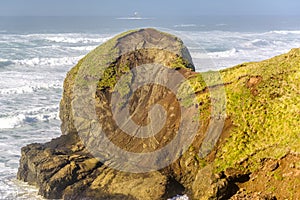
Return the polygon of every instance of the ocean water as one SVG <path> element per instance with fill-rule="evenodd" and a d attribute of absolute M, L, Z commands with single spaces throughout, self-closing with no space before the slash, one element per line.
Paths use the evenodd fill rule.
<path fill-rule="evenodd" d="M 76 64 L 78 60 L 94 48 L 121 32 L 132 28 L 153 27 L 170 32 L 182 38 L 191 52 L 197 71 L 215 70 L 222 69 L 244 62 L 262 60 L 288 51 L 292 48 L 300 47 L 300 17 L 261 17 L 257 16 L 247 17 L 238 16 L 216 17 L 203 16 L 190 18 L 184 17 L 169 18 L 165 17 L 151 17 L 136 19 L 127 19 L 121 16 L 115 17 L 0 17 L 0 163 L 0 199 L 44 199 L 37 195 L 37 189 L 26 184 L 16 180 L 21 147 L 27 144 L 35 142 L 45 142 L 60 135 L 59 104 L 62 93 L 63 81 L 69 69 Z M 188 199 L 186 195 L 173 199 Z M 211 58 L 210 62 L 204 61 L 207 57 Z"/>

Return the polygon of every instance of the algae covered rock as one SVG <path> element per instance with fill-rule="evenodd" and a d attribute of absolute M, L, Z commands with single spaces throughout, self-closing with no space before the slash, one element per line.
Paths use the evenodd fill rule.
<path fill-rule="evenodd" d="M 74 93 L 75 81 L 80 82 L 78 75 L 77 77 L 78 72 L 82 73 L 82 79 L 95 78 L 98 86 L 98 89 L 111 88 L 117 83 L 117 78 L 127 72 L 132 68 L 139 65 L 143 65 L 149 63 L 159 63 L 165 66 L 172 67 L 187 67 L 194 71 L 195 70 L 189 52 L 180 39 L 172 35 L 161 32 L 154 29 L 142 29 L 135 31 L 129 31 L 121 34 L 115 37 L 104 44 L 98 47 L 78 62 L 76 66 L 70 70 L 64 82 L 64 91 L 60 106 L 60 117 L 62 121 L 61 129 L 63 134 L 67 134 L 76 130 L 74 123 L 74 117 L 72 111 L 72 102 L 75 97 Z M 101 81 L 97 79 L 101 77 Z"/>
<path fill-rule="evenodd" d="M 68 73 L 64 83 L 64 91 L 60 109 L 62 136 L 44 144 L 31 144 L 23 148 L 17 178 L 39 187 L 39 193 L 47 198 L 82 199 L 167 199 L 178 194 L 187 194 L 190 199 L 238 199 L 242 198 L 273 199 L 300 199 L 300 172 L 298 168 L 300 151 L 300 49 L 293 49 L 288 53 L 263 61 L 243 64 L 217 72 L 196 73 L 190 54 L 178 37 L 152 29 L 142 29 L 122 33 L 98 47 L 86 56 Z M 223 90 L 226 95 L 226 100 L 222 94 Z M 290 192 L 283 192 L 285 187 Z"/>
<path fill-rule="evenodd" d="M 180 103 L 175 94 L 187 77 L 193 74 L 194 68 L 190 54 L 180 39 L 172 35 L 152 29 L 142 29 L 124 33 L 119 35 L 100 46 L 88 54 L 68 73 L 64 83 L 64 91 L 60 107 L 60 115 L 62 122 L 62 136 L 46 144 L 35 144 L 23 148 L 18 178 L 36 185 L 40 186 L 40 194 L 48 198 L 80 199 L 85 198 L 118 198 L 139 199 L 158 199 L 171 197 L 183 192 L 184 187 L 174 179 L 170 170 L 162 171 L 157 171 L 168 166 L 172 161 L 176 160 L 193 139 L 192 134 L 197 133 L 198 120 L 190 120 L 198 113 L 196 107 L 192 104 L 183 108 L 180 107 Z M 187 128 L 181 130 L 182 134 L 178 137 L 175 133 L 181 122 Z M 164 148 L 165 144 L 170 147 L 166 149 L 154 154 L 151 153 Z M 128 118 L 128 114 L 133 118 L 130 125 Z M 187 143 L 183 148 L 179 147 L 181 143 Z M 113 146 L 121 147 L 121 152 Z M 104 142 L 108 137 L 110 142 Z M 47 155 L 46 150 L 52 153 Z M 154 80 L 148 80 L 150 76 Z M 159 124 L 165 125 L 159 128 Z M 99 123 L 101 127 L 97 129 Z"/>

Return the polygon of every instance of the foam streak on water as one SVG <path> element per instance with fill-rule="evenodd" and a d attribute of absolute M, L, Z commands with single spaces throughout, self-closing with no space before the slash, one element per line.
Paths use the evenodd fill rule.
<path fill-rule="evenodd" d="M 50 140 L 60 134 L 60 123 L 58 115 L 59 107 L 59 102 L 61 97 L 64 77 L 69 69 L 73 66 L 89 51 L 93 49 L 106 40 L 112 35 L 94 34 L 81 34 L 77 33 L 59 34 L 12 34 L 6 33 L 0 35 L 0 142 L 0 199 L 42 199 L 37 193 L 37 189 L 16 180 L 16 175 L 18 167 L 21 147 L 27 144 L 35 142 L 45 142 Z"/>
<path fill-rule="evenodd" d="M 86 33 L 67 33 L 49 34 L 45 33 L 25 34 L 10 33 L 6 31 L 0 33 L 0 158 L 0 199 L 42 199 L 37 194 L 37 190 L 15 179 L 18 167 L 21 146 L 35 142 L 46 142 L 60 134 L 60 123 L 58 115 L 59 103 L 62 93 L 63 81 L 68 70 L 77 63 L 77 61 L 90 51 L 113 36 L 115 32 L 108 31 L 104 34 Z M 276 30 L 264 32 L 243 32 L 217 31 L 202 31 L 203 26 L 189 23 L 179 25 L 175 23 L 172 27 L 180 28 L 179 32 L 174 31 L 174 34 L 185 35 L 199 44 L 203 49 L 196 48 L 191 44 L 187 43 L 198 71 L 214 70 L 229 67 L 243 62 L 261 60 L 283 53 L 294 47 L 300 47 L 300 31 Z M 214 60 L 215 66 L 207 65 L 203 59 L 207 55 Z M 188 199 L 186 195 L 172 199 Z"/>

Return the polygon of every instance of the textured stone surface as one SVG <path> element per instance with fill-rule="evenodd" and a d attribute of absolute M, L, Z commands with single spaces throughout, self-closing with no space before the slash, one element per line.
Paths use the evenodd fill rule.
<path fill-rule="evenodd" d="M 44 144 L 30 144 L 23 149 L 17 178 L 39 187 L 40 194 L 47 198 L 83 199 L 165 199 L 185 192 L 192 199 L 298 199 L 300 194 L 299 150 L 300 92 L 300 49 L 294 49 L 288 53 L 261 62 L 242 64 L 232 68 L 220 71 L 226 92 L 226 118 L 223 129 L 219 122 L 220 116 L 212 111 L 212 102 L 218 101 L 209 95 L 223 85 L 207 85 L 201 76 L 214 79 L 210 72 L 204 73 L 195 73 L 191 58 L 185 46 L 177 37 L 151 29 L 144 29 L 123 33 L 97 48 L 86 56 L 68 73 L 64 83 L 64 91 L 60 109 L 62 136 Z M 147 124 L 147 113 L 152 104 L 160 104 L 168 111 L 167 115 L 168 119 L 163 131 L 147 140 L 136 139 L 123 133 L 114 124 L 109 106 L 112 90 L 119 78 L 134 67 L 156 62 L 174 69 L 188 79 L 194 87 L 198 102 L 193 106 L 200 111 L 200 124 L 193 141 L 185 153 L 170 165 L 160 170 L 146 173 L 133 173 L 123 172 L 107 167 L 108 163 L 100 161 L 93 156 L 85 144 L 99 145 L 102 141 L 99 135 L 91 135 L 90 140 L 83 141 L 82 136 L 88 135 L 92 123 L 80 118 L 74 114 L 73 106 L 81 93 L 74 89 L 75 85 L 85 90 L 91 80 L 96 82 L 94 97 L 97 118 L 112 142 L 128 151 L 139 153 L 151 152 L 162 147 L 172 140 L 179 125 L 178 119 L 181 114 L 186 124 L 193 121 L 188 108 L 185 113 L 179 113 L 179 106 L 170 92 L 165 88 L 153 85 L 142 88 L 132 95 L 131 100 L 127 102 L 130 106 L 130 112 L 135 114 L 133 118 L 137 124 Z M 222 133 L 211 153 L 210 142 L 201 147 L 206 135 L 212 134 L 222 129 Z M 132 94 L 130 89 L 123 86 L 120 96 Z M 84 99 L 79 99 L 80 105 L 87 105 Z M 167 75 L 164 80 L 174 81 Z M 83 109 L 88 115 L 92 110 Z M 184 101 L 185 105 L 191 105 L 190 101 Z M 80 122 L 80 126 L 76 125 L 75 121 Z M 159 73 L 153 69 L 152 74 Z M 207 130 L 211 123 L 213 128 Z M 89 70 L 89 76 L 84 73 Z M 135 129 L 132 134 L 138 133 Z M 157 117 L 155 124 L 159 122 Z"/>
<path fill-rule="evenodd" d="M 149 63 L 159 63 L 166 66 L 183 67 L 187 67 L 194 70 L 191 57 L 187 49 L 179 38 L 153 29 L 143 29 L 136 31 L 130 31 L 117 36 L 94 50 L 86 56 L 68 73 L 64 83 L 64 91 L 60 106 L 60 117 L 62 121 L 61 129 L 63 134 L 67 134 L 70 132 L 76 131 L 74 124 L 74 117 L 72 111 L 72 102 L 76 96 L 73 92 L 76 80 L 76 75 L 80 69 L 86 68 L 90 71 L 97 73 L 101 73 L 107 67 L 113 71 L 113 76 L 115 76 L 117 71 L 121 73 L 121 74 L 127 71 L 126 66 L 130 65 L 130 68 Z M 111 87 L 115 77 L 108 76 L 101 80 L 104 83 L 103 87 Z"/>
<path fill-rule="evenodd" d="M 180 39 L 174 36 L 151 29 L 144 29 L 136 31 L 132 31 L 119 35 L 97 48 L 80 61 L 67 75 L 64 84 L 64 91 L 60 106 L 60 117 L 62 121 L 61 127 L 63 135 L 59 138 L 45 144 L 33 144 L 23 148 L 19 171 L 18 178 L 40 187 L 39 193 L 47 198 L 79 199 L 85 198 L 100 199 L 136 199 L 151 200 L 171 197 L 183 192 L 183 186 L 175 180 L 169 170 L 162 172 L 157 171 L 145 173 L 136 173 L 123 172 L 112 169 L 92 156 L 81 140 L 85 133 L 78 134 L 78 130 L 74 124 L 74 120 L 82 120 L 74 114 L 72 106 L 80 94 L 76 93 L 74 89 L 77 83 L 83 88 L 90 83 L 90 75 L 83 72 L 88 69 L 90 73 L 103 73 L 100 79 L 96 80 L 95 95 L 95 108 L 99 122 L 113 143 L 128 151 L 140 153 L 151 151 L 163 147 L 173 136 L 179 124 L 178 119 L 179 105 L 171 99 L 176 98 L 165 87 L 150 85 L 137 91 L 129 103 L 132 113 L 136 113 L 135 121 L 140 124 L 145 124 L 147 120 L 146 111 L 150 106 L 158 103 L 168 110 L 173 110 L 166 115 L 172 119 L 167 121 L 165 128 L 158 135 L 149 139 L 136 139 L 123 133 L 114 122 L 109 104 L 112 89 L 116 83 L 118 77 L 125 74 L 129 69 L 137 66 L 155 63 L 171 68 L 175 68 L 186 77 L 192 74 L 194 69 L 189 52 Z M 100 134 L 88 136 L 86 143 L 91 144 L 96 148 L 102 142 Z M 90 120 L 83 120 L 79 127 L 89 127 Z M 164 76 L 164 82 L 172 81 L 172 77 Z M 150 73 L 154 76 L 161 71 L 153 69 Z M 81 99 L 81 105 L 86 105 L 85 99 Z M 81 73 L 82 79 L 76 77 L 77 73 Z M 89 112 L 88 108 L 81 106 L 84 111 Z M 186 116 L 186 121 L 191 120 Z M 125 91 L 126 95 L 131 91 Z M 144 159 L 144 163 L 150 162 Z"/>
<path fill-rule="evenodd" d="M 95 197 L 100 198 L 108 196 L 111 198 L 119 198 L 120 195 L 130 199 L 159 199 L 165 196 L 174 195 L 181 190 L 167 191 L 167 187 L 172 187 L 168 177 L 159 172 L 152 172 L 140 174 L 136 174 L 117 171 L 107 167 L 100 162 L 86 151 L 77 135 L 71 133 L 44 144 L 32 144 L 27 146 L 22 149 L 22 158 L 20 162 L 20 168 L 18 174 L 19 179 L 40 187 L 39 194 L 50 199 L 63 197 L 66 199 L 71 198 L 80 199 L 85 196 L 93 198 Z"/>

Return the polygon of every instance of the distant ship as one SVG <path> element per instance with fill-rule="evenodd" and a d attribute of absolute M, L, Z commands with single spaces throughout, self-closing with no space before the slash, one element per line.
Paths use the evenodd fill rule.
<path fill-rule="evenodd" d="M 131 16 L 127 17 L 121 17 L 116 19 L 129 20 L 141 20 L 152 19 L 150 18 L 144 18 L 140 16 L 138 12 L 133 12 L 135 13 Z"/>

